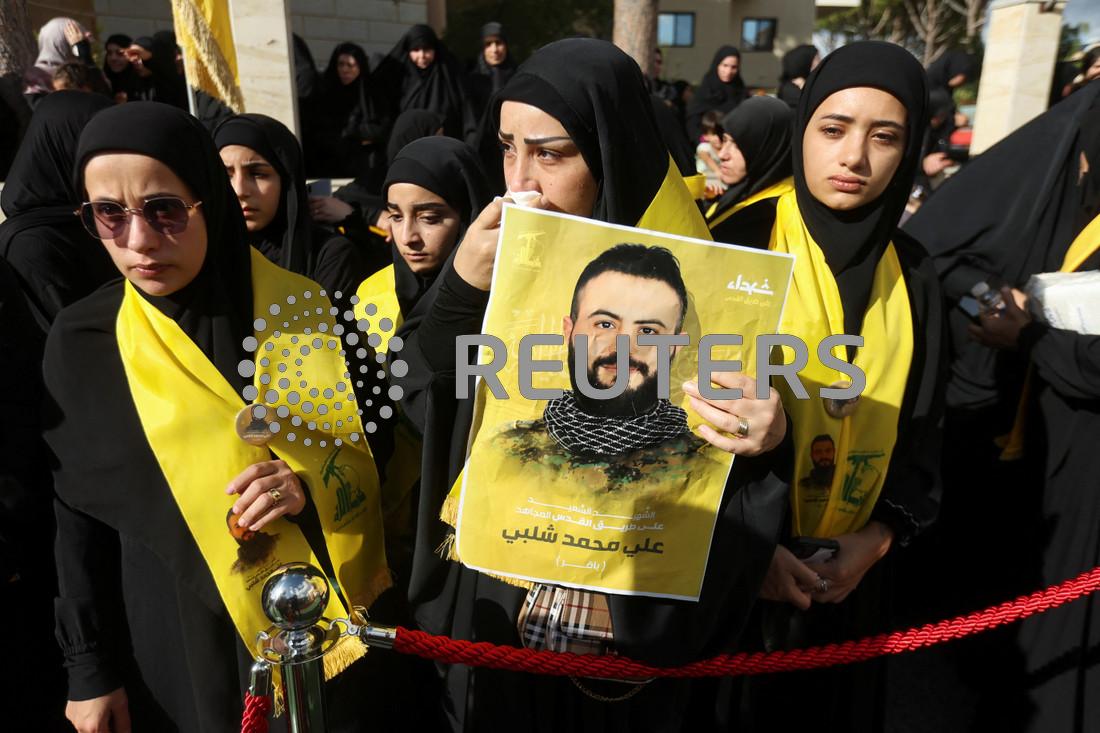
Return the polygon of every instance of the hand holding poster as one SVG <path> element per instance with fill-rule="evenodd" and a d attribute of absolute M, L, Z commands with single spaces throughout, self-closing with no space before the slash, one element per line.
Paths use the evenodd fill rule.
<path fill-rule="evenodd" d="M 723 370 L 722 360 L 738 360 L 751 377 L 757 336 L 777 331 L 793 264 L 790 256 L 673 236 L 511 206 L 506 207 L 483 334 L 499 337 L 507 349 L 507 360 L 497 374 L 502 391 L 478 380 L 478 405 L 458 502 L 455 552 L 466 566 L 502 577 L 617 593 L 696 599 L 702 583 L 717 512 L 734 456 L 700 438 L 697 428 L 704 420 L 691 409 L 681 384 L 697 380 L 701 338 L 709 334 L 738 334 L 744 343 L 706 349 Z M 637 343 L 645 337 L 680 335 L 680 345 L 662 348 Z M 546 334 L 545 343 L 523 358 L 531 334 Z M 552 398 L 527 399 L 533 390 L 556 390 Z M 493 356 L 483 349 L 482 364 Z"/>

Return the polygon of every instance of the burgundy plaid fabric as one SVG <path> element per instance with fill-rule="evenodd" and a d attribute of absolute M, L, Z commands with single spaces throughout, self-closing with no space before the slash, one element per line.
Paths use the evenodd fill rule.
<path fill-rule="evenodd" d="M 523 646 L 534 649 L 583 654 L 608 654 L 614 638 L 612 622 L 606 595 L 587 591 L 542 584 L 536 584 L 528 593 L 518 618 L 517 624 Z"/>

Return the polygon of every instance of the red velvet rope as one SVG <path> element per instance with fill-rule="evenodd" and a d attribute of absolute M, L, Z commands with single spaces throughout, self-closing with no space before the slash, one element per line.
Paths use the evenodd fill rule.
<path fill-rule="evenodd" d="M 271 708 L 271 698 L 267 696 L 255 696 L 250 693 L 246 692 L 244 709 L 242 717 L 241 733 L 268 733 L 268 718 Z"/>
<path fill-rule="evenodd" d="M 845 642 L 789 651 L 725 654 L 678 667 L 666 668 L 656 667 L 616 655 L 577 655 L 458 640 L 399 627 L 394 646 L 396 651 L 441 662 L 547 675 L 629 679 L 735 676 L 826 667 L 862 661 L 881 656 L 911 651 L 965 637 L 1017 621 L 1079 599 L 1100 589 L 1100 566 L 1065 582 L 993 607 L 936 623 Z"/>

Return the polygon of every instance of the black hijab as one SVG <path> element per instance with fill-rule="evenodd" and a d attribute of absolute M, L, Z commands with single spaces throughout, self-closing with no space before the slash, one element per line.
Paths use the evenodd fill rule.
<path fill-rule="evenodd" d="M 109 83 L 114 93 L 124 92 L 128 95 L 137 85 L 137 73 L 129 62 L 121 72 L 114 72 L 105 60 L 102 67 L 103 72 Z M 104 44 L 104 49 L 109 45 L 114 44 L 125 50 L 134 42 L 130 36 L 123 34 L 115 34 L 108 37 Z"/>
<path fill-rule="evenodd" d="M 928 90 L 924 71 L 912 55 L 900 46 L 879 41 L 861 41 L 844 46 L 827 56 L 808 78 L 797 107 L 792 145 L 794 182 L 799 210 L 808 230 L 823 253 L 836 280 L 845 313 L 845 333 L 859 334 L 878 261 L 890 242 L 909 196 L 920 157 L 928 115 Z M 901 102 L 907 112 L 905 150 L 894 176 L 881 196 L 871 203 L 850 211 L 835 211 L 815 199 L 808 190 L 803 163 L 803 136 L 811 118 L 820 104 L 833 93 L 853 87 L 873 87 L 889 93 Z"/>
<path fill-rule="evenodd" d="M 135 153 L 152 157 L 167 166 L 188 186 L 195 200 L 203 201 L 198 213 L 192 212 L 189 227 L 205 221 L 208 251 L 201 269 L 193 281 L 179 291 L 167 296 L 152 296 L 137 290 L 142 296 L 175 321 L 238 391 L 247 384 L 236 370 L 242 354 L 241 340 L 252 333 L 252 297 L 250 256 L 241 209 L 211 137 L 199 121 L 181 109 L 161 103 L 135 102 L 109 108 L 98 115 L 85 127 L 78 145 L 74 178 L 76 190 L 84 192 L 84 167 L 93 156 L 110 153 Z"/>
<path fill-rule="evenodd" d="M 430 26 L 419 24 L 411 27 L 383 61 L 378 71 L 388 85 L 401 113 L 411 109 L 424 109 L 442 115 L 445 120 L 446 135 L 461 138 L 474 129 L 476 121 L 468 104 L 462 68 L 458 61 L 439 40 Z M 409 58 L 410 51 L 416 48 L 434 48 L 436 53 L 433 63 L 427 69 L 420 69 Z"/>
<path fill-rule="evenodd" d="M 439 136 L 417 138 L 398 152 L 390 166 L 382 189 L 383 197 L 387 195 L 389 187 L 396 183 L 411 183 L 422 187 L 441 197 L 459 214 L 461 226 L 455 240 L 455 250 L 461 241 L 469 224 L 491 200 L 488 184 L 477 155 L 468 145 L 455 139 Z M 438 272 L 425 276 L 415 275 L 394 245 L 393 251 L 396 291 L 402 314 L 409 314 L 420 299 L 437 278 Z"/>
<path fill-rule="evenodd" d="M 791 152 L 793 112 L 785 102 L 771 97 L 755 97 L 747 100 L 727 115 L 722 122 L 723 131 L 733 139 L 746 161 L 747 174 L 743 180 L 730 186 L 719 200 L 715 216 L 756 193 L 790 176 L 792 171 Z"/>
<path fill-rule="evenodd" d="M 387 144 L 387 160 L 390 165 L 397 155 L 406 145 L 420 138 L 433 136 L 444 126 L 444 119 L 440 114 L 427 110 L 417 109 L 404 111 L 396 119 Z"/>
<path fill-rule="evenodd" d="M 311 51 L 306 41 L 296 33 L 292 33 L 292 50 L 295 74 L 295 84 L 298 98 L 302 100 L 311 98 L 319 85 L 319 74 Z M 368 68 L 361 67 L 361 74 Z"/>
<path fill-rule="evenodd" d="M 313 266 L 312 228 L 309 211 L 303 155 L 298 141 L 286 126 L 274 119 L 261 114 L 241 114 L 225 120 L 214 130 L 214 140 L 218 149 L 231 145 L 240 145 L 251 149 L 268 161 L 281 177 L 281 199 L 279 209 L 273 220 L 261 231 L 248 234 L 248 241 L 270 260 L 285 269 L 310 277 Z"/>
<path fill-rule="evenodd" d="M 669 153 L 660 133 L 641 71 L 633 59 L 610 42 L 592 39 L 576 38 L 560 40 L 545 46 L 519 67 L 515 76 L 495 99 L 490 109 L 490 123 L 494 132 L 499 128 L 500 108 L 503 101 L 515 101 L 535 106 L 556 118 L 572 138 L 599 185 L 599 192 L 591 219 L 630 226 L 635 226 L 661 187 L 669 167 Z"/>
<path fill-rule="evenodd" d="M 482 46 L 476 65 L 476 74 L 489 79 L 489 95 L 499 92 L 516 71 L 517 65 L 515 61 L 502 24 L 498 22 L 489 22 L 482 26 L 480 35 Z M 508 48 L 507 54 L 503 62 L 495 66 L 490 66 L 485 59 L 484 46 L 486 39 L 494 36 L 501 38 Z"/>
<path fill-rule="evenodd" d="M 782 59 L 782 73 L 779 80 L 780 84 L 777 94 L 778 98 L 793 107 L 797 106 L 798 99 L 801 95 L 801 88 L 792 81 L 798 78 L 806 79 L 812 71 L 813 60 L 819 53 L 814 45 L 804 44 L 797 47 L 786 53 Z"/>
<path fill-rule="evenodd" d="M 942 55 L 928 67 L 927 71 L 929 87 L 933 89 L 938 88 L 950 90 L 949 80 L 960 74 L 965 75 L 967 81 L 971 80 L 975 70 L 975 63 L 972 56 L 962 49 L 951 49 Z"/>
<path fill-rule="evenodd" d="M 687 110 L 688 134 L 697 141 L 700 131 L 699 125 L 702 117 L 707 111 L 716 110 L 724 114 L 730 111 L 749 96 L 743 80 L 740 69 L 730 82 L 722 82 L 718 76 L 717 69 L 722 60 L 730 56 L 741 59 L 741 54 L 736 47 L 727 45 L 718 49 L 713 58 L 709 68 L 696 90 Z"/>
<path fill-rule="evenodd" d="M 21 228 L 43 224 L 72 221 L 74 210 L 81 200 L 81 193 L 73 184 L 72 173 L 78 140 L 85 126 L 98 112 L 112 106 L 112 101 L 100 95 L 70 90 L 54 92 L 42 99 L 36 107 L 26 134 L 13 162 L 0 199 L 0 204 L 6 217 L 13 222 L 18 218 L 22 223 Z M 5 221 L 2 254 L 14 233 Z"/>
<path fill-rule="evenodd" d="M 369 89 L 371 77 L 368 60 L 364 49 L 355 43 L 346 42 L 338 45 L 333 51 L 322 78 L 324 93 L 323 103 L 325 110 L 337 130 L 343 129 L 349 116 L 357 112 L 362 115 L 362 119 L 368 119 L 374 116 L 373 111 L 375 104 Z M 355 59 L 359 68 L 359 75 L 354 81 L 346 85 L 341 82 L 337 70 L 338 60 L 341 55 L 350 55 Z"/>

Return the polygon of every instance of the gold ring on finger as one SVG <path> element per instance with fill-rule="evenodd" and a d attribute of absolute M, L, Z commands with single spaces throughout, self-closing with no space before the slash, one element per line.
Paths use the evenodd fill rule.
<path fill-rule="evenodd" d="M 266 492 L 273 502 L 273 506 L 278 506 L 281 502 L 283 498 L 282 492 L 278 489 L 273 489 Z"/>

